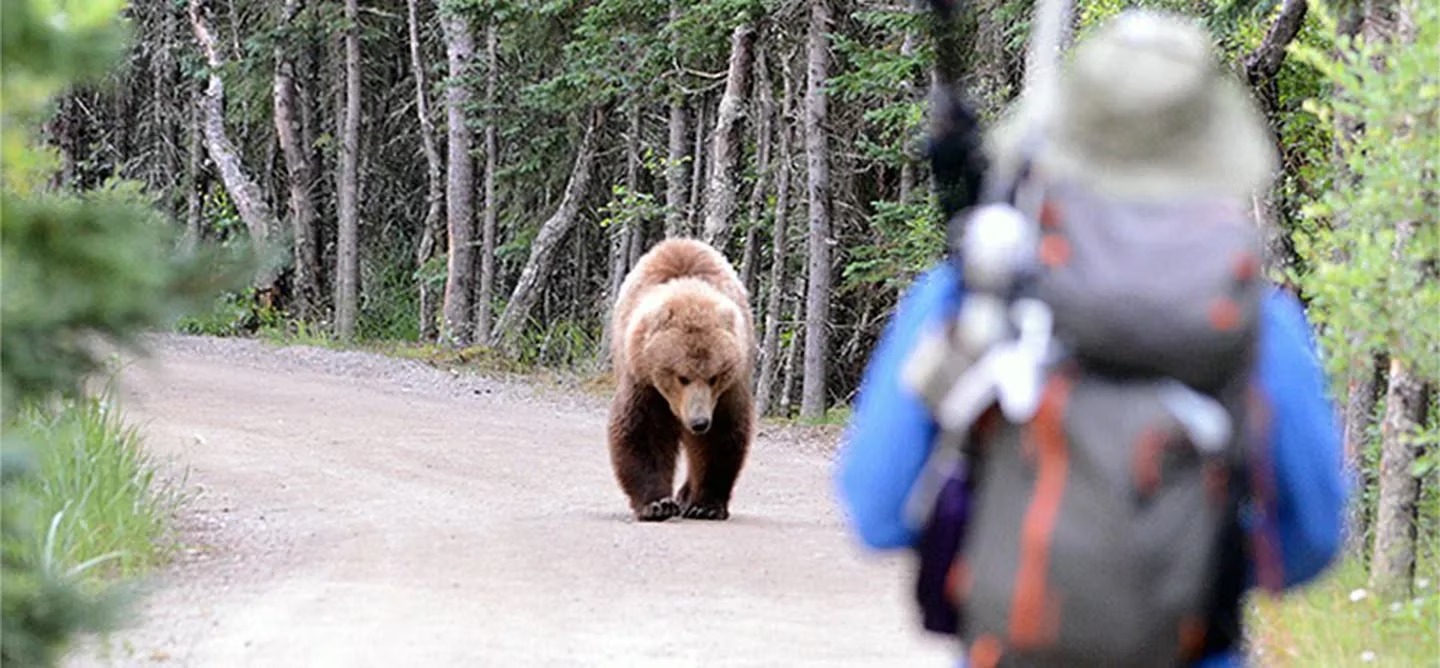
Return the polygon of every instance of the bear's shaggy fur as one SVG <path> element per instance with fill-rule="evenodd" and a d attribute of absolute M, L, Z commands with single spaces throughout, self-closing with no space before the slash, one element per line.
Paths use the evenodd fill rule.
<path fill-rule="evenodd" d="M 722 520 L 728 518 L 730 497 L 753 437 L 754 414 L 751 381 L 755 346 L 752 315 L 745 288 L 728 260 L 711 246 L 694 239 L 671 238 L 657 244 L 643 256 L 623 281 L 611 316 L 612 360 L 618 381 L 609 416 L 609 448 L 616 477 L 639 521 L 660 521 L 678 515 L 689 518 Z M 678 451 L 683 446 L 688 466 L 686 481 L 672 497 Z"/>

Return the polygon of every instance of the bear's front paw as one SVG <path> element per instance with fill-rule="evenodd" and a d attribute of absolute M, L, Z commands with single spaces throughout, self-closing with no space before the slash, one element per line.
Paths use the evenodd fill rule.
<path fill-rule="evenodd" d="M 652 501 L 642 506 L 635 511 L 636 518 L 640 521 L 662 521 L 681 514 L 680 505 L 671 498 L 667 497 L 658 500 Z"/>
<path fill-rule="evenodd" d="M 716 504 L 687 504 L 684 508 L 682 514 L 684 518 L 704 520 L 727 520 L 729 515 L 728 510 L 724 505 Z"/>

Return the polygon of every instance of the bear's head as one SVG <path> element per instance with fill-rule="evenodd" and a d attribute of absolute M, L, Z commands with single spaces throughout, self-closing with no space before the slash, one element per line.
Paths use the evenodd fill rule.
<path fill-rule="evenodd" d="M 647 382 L 665 398 L 672 412 L 686 429 L 700 435 L 711 428 L 717 403 L 723 395 L 738 383 L 746 382 L 749 361 L 744 346 L 749 339 L 743 331 L 745 321 L 739 307 L 714 288 L 699 280 L 680 279 L 658 286 L 638 305 L 629 335 L 630 367 L 638 381 Z"/>

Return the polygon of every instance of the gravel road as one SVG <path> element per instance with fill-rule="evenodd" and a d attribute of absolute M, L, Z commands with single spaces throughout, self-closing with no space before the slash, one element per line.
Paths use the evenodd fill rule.
<path fill-rule="evenodd" d="M 558 387 L 443 371 L 418 362 L 307 347 L 279 348 L 256 341 L 167 336 L 155 340 L 156 356 L 130 365 L 122 378 L 126 414 L 145 429 L 147 446 L 193 496 L 178 521 L 185 547 L 149 584 L 152 589 L 130 628 L 73 652 L 72 666 L 947 666 L 949 647 L 919 632 L 908 597 L 909 577 L 905 556 L 865 553 L 845 530 L 832 494 L 832 445 L 800 430 L 764 427 L 738 485 L 729 522 L 634 523 L 610 469 L 604 438 L 606 398 Z"/>

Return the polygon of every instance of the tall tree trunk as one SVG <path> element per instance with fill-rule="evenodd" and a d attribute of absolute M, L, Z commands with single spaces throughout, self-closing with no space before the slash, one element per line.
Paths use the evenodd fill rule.
<path fill-rule="evenodd" d="M 627 148 L 627 183 L 632 192 L 639 194 L 642 189 L 641 178 L 644 172 L 642 159 L 644 134 L 643 118 L 638 103 L 630 116 L 630 137 Z M 631 226 L 628 236 L 628 256 L 626 264 L 627 269 L 635 266 L 648 246 L 647 241 L 650 235 L 651 221 L 645 217 L 637 217 Z"/>
<path fill-rule="evenodd" d="M 1384 417 L 1382 425 L 1381 460 L 1378 476 L 1378 497 L 1375 516 L 1374 543 L 1370 574 L 1370 587 L 1388 597 L 1409 596 L 1414 573 L 1420 481 L 1411 471 L 1423 445 L 1416 440 L 1417 431 L 1424 425 L 1429 402 L 1424 378 L 1413 373 L 1409 364 L 1397 356 L 1391 355 Z M 1405 250 L 1414 236 L 1418 222 L 1410 220 L 1397 222 L 1391 258 L 1397 263 L 1406 261 Z"/>
<path fill-rule="evenodd" d="M 811 0 L 807 54 L 808 68 L 805 119 L 805 140 L 808 170 L 807 192 L 809 209 L 808 260 L 808 285 L 806 301 L 804 370 L 800 414 L 801 419 L 817 419 L 823 416 L 827 401 L 826 371 L 828 346 L 829 302 L 831 286 L 830 245 L 829 157 L 826 136 L 827 102 L 825 90 L 828 66 L 828 37 L 830 10 L 827 0 Z"/>
<path fill-rule="evenodd" d="M 696 229 L 697 217 L 700 213 L 702 205 L 702 186 L 704 182 L 705 148 L 704 139 L 705 135 L 706 97 L 702 94 L 695 99 L 695 133 L 692 165 L 690 197 L 683 234 L 688 236 Z"/>
<path fill-rule="evenodd" d="M 185 87 L 190 93 L 190 115 L 186 187 L 186 222 L 183 249 L 192 252 L 197 246 L 201 237 L 201 197 L 203 138 L 204 131 L 201 113 L 202 105 L 197 87 Z"/>
<path fill-rule="evenodd" d="M 759 224 L 763 216 L 763 208 L 772 170 L 771 159 L 771 146 L 773 127 L 774 102 L 765 50 L 762 42 L 757 48 L 755 63 L 756 75 L 754 90 L 756 101 L 754 117 L 757 151 L 756 177 L 747 206 L 746 225 L 740 273 L 743 283 L 750 294 L 756 294 L 756 265 L 758 261 Z"/>
<path fill-rule="evenodd" d="M 747 23 L 736 27 L 731 35 L 731 50 L 725 88 L 718 108 L 713 139 L 711 167 L 704 221 L 704 240 L 723 251 L 729 239 L 735 209 L 736 189 L 734 174 L 741 147 L 740 119 L 744 102 L 744 92 L 750 68 L 755 34 L 753 25 Z"/>
<path fill-rule="evenodd" d="M 178 7 L 169 3 L 160 4 L 161 20 L 160 33 L 152 65 L 153 73 L 151 97 L 152 112 L 159 126 L 156 139 L 159 145 L 160 159 L 152 161 L 147 180 L 151 187 L 162 189 L 167 194 L 162 200 L 167 213 L 174 218 L 179 211 L 174 191 L 168 187 L 173 183 L 174 176 L 181 170 L 179 151 L 179 112 L 185 108 L 176 97 L 179 85 L 175 53 L 178 42 Z"/>
<path fill-rule="evenodd" d="M 783 81 L 782 111 L 777 123 L 779 144 L 778 169 L 776 176 L 776 202 L 772 231 L 772 257 L 768 285 L 768 295 L 765 301 L 764 329 L 759 358 L 759 368 L 755 399 L 757 412 L 761 415 L 769 414 L 775 388 L 778 363 L 780 323 L 784 298 L 785 266 L 787 260 L 789 231 L 788 226 L 789 196 L 791 185 L 792 160 L 790 120 L 793 114 L 795 88 L 787 59 Z"/>
<path fill-rule="evenodd" d="M 315 229 L 317 214 L 311 191 L 314 175 L 308 152 L 301 142 L 298 129 L 292 39 L 289 35 L 283 35 L 276 40 L 273 97 L 276 134 L 286 166 L 294 260 L 293 281 L 293 305 L 296 315 L 307 321 L 316 318 L 320 299 L 318 279 L 320 266 Z M 280 25 L 287 26 L 293 22 L 300 8 L 300 0 L 285 0 L 281 13 Z"/>
<path fill-rule="evenodd" d="M 1356 473 L 1361 490 L 1371 490 L 1378 477 L 1374 468 L 1366 468 L 1364 460 L 1366 442 L 1375 423 L 1375 407 L 1385 383 L 1390 361 L 1383 352 L 1353 360 L 1347 372 L 1347 391 L 1343 428 L 1346 463 Z M 1366 41 L 1390 39 L 1387 13 L 1391 3 L 1387 0 L 1355 0 L 1342 4 L 1336 28 L 1337 36 L 1353 38 L 1363 33 Z M 1336 179 L 1354 182 L 1357 178 L 1349 168 L 1347 151 L 1361 130 L 1358 120 L 1346 115 L 1336 117 L 1337 132 L 1332 144 L 1332 165 Z M 1352 554 L 1361 554 L 1365 549 L 1364 543 L 1376 519 L 1366 507 L 1366 494 L 1355 494 L 1350 504 L 1347 549 Z M 1334 225 L 1338 228 L 1350 225 L 1348 211 L 1337 211 Z M 1363 337 L 1363 332 L 1353 329 L 1346 334 L 1352 345 L 1358 345 Z M 1337 250 L 1334 260 L 1341 263 L 1349 261 L 1348 252 Z"/>
<path fill-rule="evenodd" d="M 641 126 L 640 102 L 633 99 L 627 111 L 626 156 L 626 166 L 624 184 L 628 195 L 633 197 L 639 192 Z M 636 239 L 643 237 L 643 221 L 638 218 L 629 221 L 615 232 L 618 236 L 618 244 L 612 288 L 609 294 L 613 300 L 623 279 L 631 264 L 633 249 L 636 245 Z"/>
<path fill-rule="evenodd" d="M 358 315 L 359 252 L 358 179 L 360 104 L 360 54 L 357 0 L 346 0 L 344 7 L 346 21 L 345 38 L 345 100 L 344 123 L 340 139 L 340 177 L 337 190 L 338 208 L 338 226 L 336 244 L 335 309 L 336 335 L 343 340 L 353 339 Z"/>
<path fill-rule="evenodd" d="M 448 139 L 446 208 L 448 223 L 448 255 L 441 338 L 450 345 L 467 346 L 472 342 L 472 296 L 474 292 L 473 203 L 473 162 L 470 154 L 472 139 L 465 112 L 471 101 L 470 89 L 464 80 L 468 74 L 474 51 L 472 31 L 468 17 L 442 8 L 441 25 L 445 35 L 449 80 L 445 95 Z"/>
<path fill-rule="evenodd" d="M 1365 466 L 1363 457 L 1369 432 L 1374 422 L 1375 406 L 1388 362 L 1378 356 L 1367 355 L 1353 360 L 1347 371 L 1345 405 L 1342 415 L 1346 465 L 1356 477 L 1360 490 L 1369 490 L 1374 480 L 1373 471 Z M 1365 494 L 1354 494 L 1349 502 L 1346 552 L 1358 556 L 1367 551 L 1370 515 Z M 1354 138 L 1359 129 L 1353 118 L 1340 114 L 1336 119 L 1337 132 L 1331 147 L 1331 165 L 1337 180 L 1353 180 L 1354 176 L 1347 167 L 1345 148 Z M 1357 0 L 1341 6 L 1336 31 L 1339 37 L 1355 37 L 1363 27 L 1365 14 L 1363 3 Z M 1348 225 L 1348 215 L 1342 210 L 1337 212 L 1334 225 L 1338 228 Z M 1337 249 L 1334 260 L 1342 263 L 1347 261 L 1348 253 Z M 1358 344 L 1359 333 L 1351 330 L 1346 337 Z"/>
<path fill-rule="evenodd" d="M 631 248 L 634 237 L 643 236 L 643 230 L 637 229 L 636 223 L 628 222 L 623 224 L 614 224 L 604 231 L 609 240 L 608 278 L 604 304 L 607 310 L 613 308 L 631 260 Z M 640 109 L 638 100 L 633 100 L 626 112 L 629 120 L 626 141 L 626 171 L 624 185 L 627 195 L 636 193 L 638 188 L 639 154 Z M 608 368 L 613 362 L 608 355 L 614 333 L 609 326 L 610 318 L 602 318 L 602 334 L 598 350 L 602 368 Z"/>
<path fill-rule="evenodd" d="M 668 125 L 669 137 L 667 163 L 665 172 L 666 182 L 666 204 L 665 237 L 681 236 L 684 232 L 686 217 L 687 168 L 683 161 L 686 156 L 686 114 L 684 104 L 678 97 L 678 93 L 671 93 L 677 97 L 669 103 Z"/>
<path fill-rule="evenodd" d="M 588 189 L 592 174 L 596 140 L 602 119 L 602 113 L 597 109 L 592 112 L 561 201 L 555 212 L 544 222 L 532 243 L 529 256 L 510 298 L 493 331 L 491 341 L 508 349 L 512 347 L 518 334 L 522 331 L 535 302 L 543 290 L 542 281 L 550 274 L 555 253 L 563 239 L 573 226 L 578 215 L 581 202 Z"/>
<path fill-rule="evenodd" d="M 899 187 L 898 200 L 902 205 L 910 202 L 914 185 L 914 161 L 910 158 L 908 149 L 901 156 L 901 165 L 899 177 Z M 915 36 L 913 30 L 906 28 L 900 49 L 901 58 L 911 58 L 914 51 Z M 902 98 L 908 101 L 915 98 L 915 86 L 913 81 L 907 79 L 904 83 L 902 89 Z"/>
<path fill-rule="evenodd" d="M 498 19 L 492 16 L 487 26 L 486 39 L 486 53 L 487 67 L 485 93 L 485 115 L 484 146 L 485 158 L 483 215 L 481 233 L 480 279 L 476 305 L 476 337 L 481 345 L 489 345 L 492 322 L 495 285 L 495 249 L 496 245 L 498 204 L 496 200 L 496 172 L 498 165 L 497 121 L 495 108 L 499 74 L 498 45 Z"/>
<path fill-rule="evenodd" d="M 805 345 L 806 328 L 797 326 L 792 331 L 792 335 L 785 354 L 783 379 L 781 384 L 780 409 L 782 415 L 790 415 L 795 402 L 795 394 L 802 375 L 801 362 Z M 793 323 L 800 323 L 803 319 L 805 305 L 806 277 L 802 274 L 797 274 L 792 291 L 793 304 L 789 321 Z"/>
<path fill-rule="evenodd" d="M 1375 478 L 1373 472 L 1365 467 L 1364 452 L 1370 426 L 1373 424 L 1378 392 L 1384 380 L 1384 371 L 1388 366 L 1388 360 L 1382 356 L 1366 357 L 1364 363 L 1355 365 L 1348 373 L 1347 394 L 1343 416 L 1344 455 L 1347 469 L 1352 472 L 1360 489 L 1369 489 Z M 1347 514 L 1347 536 L 1346 553 L 1358 556 L 1365 551 L 1369 525 L 1369 518 L 1364 495 L 1356 493 L 1351 501 Z"/>
<path fill-rule="evenodd" d="M 669 94 L 668 133 L 668 154 L 665 172 L 666 186 L 666 204 L 665 237 L 674 237 L 684 234 L 686 217 L 686 168 L 683 162 L 686 155 L 686 117 L 682 88 L 678 85 L 672 84 Z M 675 23 L 679 16 L 679 6 L 677 0 L 670 0 L 670 23 Z M 671 35 L 672 50 L 676 48 L 677 37 Z"/>
<path fill-rule="evenodd" d="M 205 143 L 208 154 L 218 169 L 223 183 L 249 233 L 254 247 L 261 258 L 262 264 L 253 281 L 260 302 L 268 306 L 273 300 L 278 271 L 271 257 L 271 245 L 274 233 L 278 226 L 272 210 L 259 187 L 246 171 L 238 150 L 227 134 L 224 123 L 224 84 L 218 72 L 225 66 L 218 54 L 215 39 L 206 20 L 202 0 L 195 0 L 189 6 L 190 20 L 195 37 L 205 57 L 209 70 L 207 87 L 202 100 Z"/>
<path fill-rule="evenodd" d="M 407 0 L 407 9 L 411 73 L 415 86 L 415 98 L 422 152 L 426 161 L 427 192 L 426 197 L 426 211 L 422 224 L 421 236 L 416 252 L 416 265 L 421 275 L 418 285 L 420 339 L 432 342 L 439 335 L 435 319 L 435 298 L 428 277 L 423 270 L 434 256 L 442 224 L 444 189 L 442 173 L 443 165 L 435 141 L 435 126 L 430 114 L 424 63 L 419 32 L 418 0 Z"/>
<path fill-rule="evenodd" d="M 1414 572 L 1417 530 L 1416 511 L 1420 489 L 1420 479 L 1411 472 L 1422 444 L 1415 441 L 1415 433 L 1424 424 L 1427 401 L 1425 385 L 1398 359 L 1392 359 L 1390 363 L 1385 415 L 1382 430 L 1382 450 L 1379 474 L 1379 492 L 1375 519 L 1374 542 L 1369 581 L 1370 588 L 1389 598 L 1409 597 Z"/>

